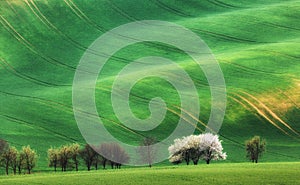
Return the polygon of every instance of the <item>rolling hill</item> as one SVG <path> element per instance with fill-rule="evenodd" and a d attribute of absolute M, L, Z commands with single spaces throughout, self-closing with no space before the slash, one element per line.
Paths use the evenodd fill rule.
<path fill-rule="evenodd" d="M 66 0 L 62 1 L 32 0 L 1 0 L 0 5 L 0 113 L 0 137 L 17 147 L 29 144 L 40 153 L 39 168 L 46 168 L 46 152 L 49 147 L 74 142 L 85 143 L 75 121 L 72 103 L 72 85 L 75 72 L 81 58 L 87 49 L 97 38 L 113 28 L 130 22 L 142 20 L 159 20 L 172 22 L 187 28 L 201 37 L 213 52 L 223 72 L 227 90 L 227 108 L 223 124 L 219 133 L 223 141 L 224 149 L 227 153 L 229 162 L 245 162 L 244 141 L 255 135 L 260 135 L 268 141 L 267 152 L 262 161 L 300 161 L 300 0 L 281 1 L 277 0 L 260 1 L 206 0 L 200 1 L 158 0 L 132 1 L 114 0 Z M 207 123 L 210 114 L 211 100 L 208 82 L 204 74 L 185 53 L 173 47 L 154 42 L 152 43 L 139 43 L 123 48 L 112 56 L 99 75 L 96 87 L 96 102 L 98 112 L 108 130 L 116 137 L 131 144 L 138 144 L 144 136 L 154 136 L 160 140 L 166 138 L 173 130 L 179 118 L 180 112 L 180 98 L 173 86 L 163 80 L 153 77 L 139 81 L 132 90 L 129 103 L 133 113 L 138 117 L 144 119 L 150 115 L 148 104 L 151 99 L 158 96 L 164 99 L 168 108 L 165 119 L 158 127 L 150 131 L 135 131 L 124 126 L 115 115 L 111 103 L 111 89 L 117 74 L 132 61 L 142 57 L 154 55 L 168 58 L 179 64 L 191 77 L 198 91 L 201 108 L 196 133 L 202 132 L 205 128 L 201 123 Z"/>

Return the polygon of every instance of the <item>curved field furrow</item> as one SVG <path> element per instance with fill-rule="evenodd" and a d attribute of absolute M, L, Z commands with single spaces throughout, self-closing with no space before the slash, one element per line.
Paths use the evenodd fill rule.
<path fill-rule="evenodd" d="M 238 94 L 234 93 L 232 93 L 236 96 L 240 98 L 250 105 L 258 114 L 264 118 L 270 123 L 285 134 L 291 137 L 294 137 L 292 136 L 287 132 L 280 127 L 279 125 L 274 122 L 262 111 L 255 105 L 249 100 L 242 96 Z"/>
<path fill-rule="evenodd" d="M 64 1 L 73 12 L 75 11 L 75 14 L 82 20 L 88 23 L 93 24 L 97 26 L 99 26 L 87 16 L 83 13 L 83 12 L 73 1 L 69 0 L 64 0 Z M 154 46 L 158 48 L 166 49 L 169 51 L 176 51 L 178 50 L 168 46 L 161 46 L 160 44 L 156 43 L 146 43 L 146 45 L 150 46 Z M 129 15 L 120 9 L 119 10 L 123 16 L 126 15 L 126 18 L 130 20 L 131 21 L 139 21 L 139 20 Z M 122 57 L 111 56 L 111 58 L 121 61 L 129 61 L 128 59 L 120 58 Z M 115 35 L 118 36 L 134 40 L 139 41 L 140 41 L 135 38 L 129 37 L 119 34 Z M 99 52 L 95 53 L 97 52 L 92 51 L 94 54 L 102 56 L 107 56 L 107 54 Z M 109 30 L 103 27 L 100 27 L 105 31 L 109 31 Z M 71 4 L 75 7 L 77 8 L 72 8 Z M 114 5 L 115 7 L 117 6 L 115 5 Z M 114 34 L 116 33 L 111 33 Z M 70 3 L 71 2 L 73 3 Z"/>
<path fill-rule="evenodd" d="M 287 58 L 294 59 L 298 59 L 299 61 L 300 57 L 300 56 L 289 55 L 289 54 L 284 53 L 276 51 L 261 49 L 258 51 L 262 51 L 274 54 L 283 56 Z"/>
<path fill-rule="evenodd" d="M 14 8 L 10 1 L 11 0 L 5 0 L 5 1 L 9 6 L 12 11 L 16 14 L 18 14 L 17 10 Z"/>
<path fill-rule="evenodd" d="M 280 89 L 277 89 L 278 91 L 288 99 L 289 99 L 291 103 L 293 103 L 294 106 L 298 109 L 300 109 L 300 105 L 297 105 L 299 104 L 295 102 L 297 101 L 293 99 L 295 98 L 293 98 L 285 93 L 285 92 Z"/>
<path fill-rule="evenodd" d="M 214 132 L 211 128 L 206 125 L 208 124 L 206 124 L 202 121 L 194 116 L 186 110 L 181 108 L 182 107 L 179 107 L 175 105 L 172 106 L 174 107 L 181 111 L 182 112 L 183 112 L 190 116 L 193 120 L 197 121 L 197 123 L 199 123 L 203 126 L 208 129 L 212 132 Z M 201 130 L 199 130 L 203 132 L 205 131 Z M 198 128 L 196 124 L 195 127 L 197 127 Z"/>
<path fill-rule="evenodd" d="M 205 0 L 208 2 L 214 5 L 224 8 L 243 8 L 241 7 L 240 7 L 226 3 L 223 2 L 218 0 Z"/>
<path fill-rule="evenodd" d="M 105 2 L 109 3 L 109 4 L 115 12 L 119 13 L 120 15 L 126 17 L 126 19 L 130 20 L 131 21 L 140 21 L 136 19 L 125 12 L 121 9 L 111 0 L 108 0 Z"/>
<path fill-rule="evenodd" d="M 169 6 L 159 0 L 151 0 L 154 4 L 161 8 L 165 10 L 167 10 L 167 11 L 182 17 L 192 17 L 192 16 L 176 9 L 171 7 L 172 6 Z"/>
<path fill-rule="evenodd" d="M 200 132 L 204 132 L 204 130 L 203 130 L 197 126 L 197 124 L 192 123 L 185 117 L 179 113 L 178 114 L 175 110 L 168 108 L 167 109 L 167 110 L 180 117 L 188 123 L 192 125 L 194 127 L 196 127 L 194 128 L 200 131 Z"/>
<path fill-rule="evenodd" d="M 95 28 L 101 32 L 104 32 L 109 31 L 104 28 L 100 26 L 94 22 L 82 12 L 72 0 L 64 0 L 65 3 L 72 11 L 77 17 L 87 23 L 91 26 Z"/>
<path fill-rule="evenodd" d="M 295 134 L 299 136 L 300 136 L 300 133 L 294 129 L 287 123 L 284 121 L 275 113 L 268 107 L 262 102 L 258 99 L 252 95 L 248 93 L 243 91 L 242 93 L 250 97 L 261 105 L 273 118 L 277 120 L 290 130 Z"/>
<path fill-rule="evenodd" d="M 282 28 L 290 30 L 293 30 L 300 31 L 300 29 L 298 28 L 296 28 L 288 26 L 278 24 L 271 22 L 263 22 L 262 24 L 270 26 L 273 26 L 278 28 Z"/>
<path fill-rule="evenodd" d="M 53 134 L 58 137 L 64 140 L 67 140 L 71 142 L 79 142 L 78 140 L 67 136 L 58 132 L 56 132 L 52 130 L 50 130 L 41 126 L 36 125 L 18 118 L 7 115 L 0 114 L 1 117 L 5 117 L 4 118 L 9 120 L 15 122 L 15 123 L 24 124 L 31 127 L 37 128 L 47 133 Z"/>
<path fill-rule="evenodd" d="M 28 5 L 29 6 L 30 6 L 29 1 L 33 6 L 34 8 L 29 8 L 33 11 L 34 11 L 36 16 L 38 16 L 38 19 L 49 28 L 50 28 L 56 32 L 59 35 L 65 39 L 65 40 L 70 42 L 74 46 L 83 51 L 86 51 L 93 54 L 97 56 L 110 56 L 106 54 L 98 51 L 94 51 L 85 46 L 84 46 L 67 35 L 62 32 L 48 20 L 46 16 L 40 11 L 36 4 L 31 0 L 29 0 Z M 122 62 L 127 62 L 125 63 L 131 62 L 130 60 L 120 57 L 115 56 L 111 56 L 110 58 Z M 86 72 L 93 74 L 90 71 L 83 71 Z M 36 10 L 38 13 L 35 12 L 35 8 L 36 9 Z"/>
<path fill-rule="evenodd" d="M 51 100 L 37 97 L 27 95 L 23 95 L 12 93 L 1 91 L 0 92 L 0 93 L 11 96 L 19 97 L 24 98 L 31 99 L 35 101 L 36 102 L 42 103 L 44 105 L 54 105 L 56 109 L 57 107 L 62 108 L 60 107 L 64 108 L 60 110 L 64 110 L 66 109 L 70 112 L 74 111 L 73 110 L 73 107 L 65 104 L 59 103 L 61 102 L 56 102 Z"/>
<path fill-rule="evenodd" d="M 11 96 L 15 96 L 24 98 L 28 98 L 33 99 L 40 103 L 49 107 L 53 106 L 54 104 L 53 108 L 57 109 L 58 110 L 64 110 L 68 112 L 69 113 L 73 114 L 73 107 L 68 105 L 57 102 L 52 101 L 47 99 L 40 98 L 31 96 L 19 95 L 11 93 L 0 91 L 0 93 Z M 131 129 L 130 129 L 122 124 L 116 122 L 110 119 L 108 119 L 102 116 L 99 117 L 115 125 L 132 133 L 140 136 L 147 137 L 135 131 Z M 75 110 L 87 115 L 95 117 L 97 117 L 100 115 L 95 115 L 85 111 L 77 110 Z M 33 126 L 33 124 L 31 124 L 28 122 L 7 116 L 4 117 L 10 118 L 15 121 L 21 121 L 27 124 L 28 125 Z M 56 134 L 58 133 L 51 130 L 48 130 L 43 127 L 38 126 L 38 128 L 40 128 L 49 132 L 54 132 L 52 133 Z M 58 135 L 65 136 L 61 134 L 60 134 Z M 0 115 L 0 116 L 4 116 L 5 115 Z"/>
<path fill-rule="evenodd" d="M 217 38 L 220 38 L 225 40 L 238 42 L 245 43 L 270 43 L 268 42 L 263 42 L 247 39 L 242 38 L 238 38 L 233 36 L 228 35 L 214 32 L 209 31 L 200 29 L 198 28 L 189 28 L 193 31 L 200 33 L 202 33 L 213 36 Z"/>
<path fill-rule="evenodd" d="M 232 66 L 240 69 L 244 71 L 248 72 L 252 74 L 260 73 L 270 75 L 284 75 L 284 76 L 287 74 L 283 73 L 277 73 L 268 71 L 260 70 L 244 66 L 240 64 L 230 62 L 226 60 L 221 59 L 221 60 L 218 61 L 223 62 L 227 64 L 232 65 Z"/>
<path fill-rule="evenodd" d="M 30 76 L 22 73 L 17 70 L 6 61 L 2 58 L 0 58 L 0 65 L 2 62 L 3 67 L 10 73 L 18 77 L 27 81 L 29 81 L 35 84 L 51 87 L 56 86 L 56 87 L 63 86 L 70 86 L 72 85 L 57 84 L 40 80 Z"/>
<path fill-rule="evenodd" d="M 249 111 L 252 111 L 252 109 L 247 106 L 245 105 L 247 104 L 245 104 L 236 98 L 232 96 L 228 95 L 229 98 L 233 100 L 239 104 L 244 108 Z"/>
<path fill-rule="evenodd" d="M 215 3 L 223 6 L 227 8 L 242 8 L 228 3 L 226 3 L 225 2 L 218 0 L 207 0 L 210 2 L 214 1 Z"/>
<path fill-rule="evenodd" d="M 0 16 L 0 21 L 4 28 L 17 40 L 34 54 L 38 56 L 44 60 L 45 61 L 53 65 L 55 65 L 63 67 L 70 70 L 75 70 L 75 68 L 67 64 L 60 62 L 57 60 L 51 57 L 48 57 L 46 56 L 36 49 L 36 47 L 34 46 L 28 41 L 19 33 L 15 30 L 13 26 L 1 15 Z"/>
<path fill-rule="evenodd" d="M 96 55 L 97 56 L 109 56 L 105 54 L 97 51 L 94 51 L 85 46 L 71 38 L 71 37 L 67 35 L 60 30 L 48 20 L 46 16 L 42 13 L 38 7 L 34 2 L 33 0 L 29 0 L 29 3 L 27 0 L 26 3 L 30 8 L 33 13 L 34 11 L 35 16 L 38 17 L 39 20 L 51 30 L 52 30 L 59 35 L 65 40 L 72 44 L 72 45 L 80 50 L 92 53 Z M 123 61 L 120 58 L 112 56 L 111 58 L 116 59 L 114 60 Z M 88 71 L 83 71 L 85 72 L 93 74 L 92 72 Z M 33 7 L 30 6 L 32 5 Z"/>

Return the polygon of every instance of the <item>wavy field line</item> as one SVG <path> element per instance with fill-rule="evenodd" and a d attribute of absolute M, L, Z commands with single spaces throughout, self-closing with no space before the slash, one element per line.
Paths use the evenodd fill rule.
<path fill-rule="evenodd" d="M 285 134 L 291 137 L 292 137 L 291 135 L 284 130 L 274 122 L 256 106 L 247 99 L 244 97 L 238 94 L 234 93 L 237 96 L 249 104 L 252 108 L 256 110 L 256 112 L 264 118 L 274 126 L 277 128 Z"/>
<path fill-rule="evenodd" d="M 49 21 L 47 18 L 40 10 L 34 2 L 33 0 L 29 0 L 29 1 L 26 0 L 27 4 L 27 7 L 28 5 L 33 13 L 34 11 L 35 16 L 37 16 L 39 20 L 51 30 L 53 30 L 59 35 L 69 42 L 74 46 L 79 49 L 83 51 L 87 51 L 94 54 L 98 56 L 109 56 L 106 54 L 95 51 L 92 50 L 85 46 L 84 46 L 67 35 L 65 34 Z M 111 58 L 122 62 L 125 61 L 129 61 L 129 60 L 119 57 L 112 56 Z M 89 71 L 85 71 L 83 72 L 92 73 Z M 42 55 L 41 57 L 43 58 Z M 33 9 L 32 7 L 33 5 Z M 53 60 L 55 60 L 54 58 Z"/>
<path fill-rule="evenodd" d="M 63 134 L 47 129 L 41 126 L 36 125 L 26 121 L 7 115 L 0 114 L 1 117 L 3 117 L 8 120 L 15 122 L 15 123 L 24 124 L 30 127 L 34 128 L 34 127 L 44 131 L 45 132 L 56 135 L 57 136 L 64 140 L 66 139 L 72 142 L 77 142 L 79 141 L 75 139 L 67 136 Z M 83 144 L 82 142 L 81 144 Z"/>
<path fill-rule="evenodd" d="M 73 110 L 73 108 L 65 104 L 64 104 L 57 102 L 47 99 L 31 96 L 27 95 L 23 95 L 17 94 L 6 92 L 0 90 L 0 94 L 1 93 L 5 95 L 16 97 L 26 98 L 28 99 L 32 99 L 38 103 L 49 106 L 56 108 L 58 107 L 62 107 L 66 109 L 68 109 L 68 111 L 72 112 Z M 61 109 L 59 110 L 63 110 L 65 109 Z"/>
<path fill-rule="evenodd" d="M 259 51 L 262 51 L 271 53 L 272 54 L 276 54 L 284 56 L 288 58 L 295 59 L 300 59 L 300 56 L 295 56 L 280 52 L 276 51 L 261 49 L 257 50 Z M 258 51 L 254 49 L 252 50 L 255 52 L 256 52 Z"/>
<path fill-rule="evenodd" d="M 290 130 L 297 135 L 300 136 L 299 132 L 298 132 L 292 128 L 289 124 L 285 122 L 276 114 L 262 102 L 252 95 L 246 92 L 242 92 L 244 91 L 241 92 L 247 95 L 259 103 L 270 115 L 281 123 Z"/>
<path fill-rule="evenodd" d="M 109 30 L 103 27 L 100 27 L 86 15 L 83 12 L 72 0 L 64 0 L 64 1 L 67 5 L 77 16 L 78 17 L 82 20 L 93 26 L 95 28 L 99 30 L 100 31 L 105 32 Z M 110 58 L 112 58 L 121 62 L 131 62 L 131 61 L 125 58 L 113 56 L 110 56 Z M 99 51 L 93 51 L 89 49 L 87 49 L 87 50 L 92 52 L 93 54 L 101 56 L 108 56 L 107 54 L 103 53 L 99 53 Z M 135 38 L 128 37 L 123 35 L 116 34 L 116 35 L 121 37 L 128 38 L 130 39 L 140 41 Z"/>
<path fill-rule="evenodd" d="M 64 85 L 52 83 L 43 81 L 30 76 L 22 73 L 18 71 L 6 61 L 2 58 L 0 56 L 0 64 L 2 64 L 4 69 L 5 69 L 12 74 L 18 77 L 27 81 L 29 81 L 35 84 L 47 86 L 49 87 L 54 86 L 71 86 L 69 85 Z"/>
<path fill-rule="evenodd" d="M 175 111 L 175 110 L 168 107 L 166 107 L 167 109 L 168 110 L 174 114 L 180 117 L 196 128 L 198 128 L 202 133 L 203 131 L 203 130 L 199 128 L 198 127 L 197 125 L 190 122 L 190 120 L 189 120 L 185 117 Z M 147 103 L 149 102 L 149 100 L 141 96 L 136 95 L 131 93 L 131 95 L 135 97 L 136 98 L 140 99 L 142 102 Z M 192 118 L 197 121 L 204 126 L 207 127 L 202 121 L 196 118 L 189 113 L 187 111 L 183 110 L 185 112 Z M 104 89 L 106 88 L 102 87 L 102 90 L 104 90 L 108 92 L 112 92 L 109 90 L 107 90 L 111 88 Z M 172 107 L 174 107 L 178 109 L 179 109 L 178 107 L 174 106 Z M 99 87 L 95 89 L 100 89 Z M 123 92 L 120 92 L 120 96 L 121 94 Z"/>
<path fill-rule="evenodd" d="M 208 34 L 218 38 L 222 38 L 226 40 L 241 42 L 260 43 L 266 43 L 264 42 L 259 42 L 248 39 L 239 38 L 223 34 L 208 31 L 192 28 L 190 28 L 191 30 L 200 32 Z M 72 0 L 64 0 L 64 1 L 71 10 L 82 20 L 83 20 L 88 23 L 94 25 L 95 25 L 99 26 L 95 23 L 87 16 L 81 10 Z M 151 43 L 147 43 L 147 45 L 153 46 L 153 45 L 158 48 L 168 49 L 168 51 L 177 51 L 177 50 L 171 47 L 161 46 L 159 44 L 155 43 L 156 44 Z M 133 21 L 137 21 L 139 20 L 131 16 L 127 13 L 119 9 L 123 16 L 125 16 L 128 20 Z M 108 30 L 102 27 L 103 28 L 99 31 L 106 31 Z M 124 37 L 126 36 L 119 35 L 118 36 Z M 129 38 L 135 40 L 137 40 L 133 38 Z M 112 4 L 113 5 L 111 1 L 110 4 Z M 115 5 L 114 5 L 115 7 L 117 6 Z"/>
<path fill-rule="evenodd" d="M 234 41 L 244 43 L 269 43 L 267 42 L 261 42 L 253 40 L 241 38 L 236 37 L 224 34 L 213 32 L 209 31 L 196 28 L 190 28 L 192 31 L 197 32 L 203 33 L 209 35 L 220 38 L 222 38 L 229 41 Z"/>
<path fill-rule="evenodd" d="M 0 91 L 0 93 L 7 95 L 20 97 L 24 98 L 28 98 L 33 99 L 38 101 L 36 102 L 43 104 L 41 105 L 46 105 L 46 106 L 54 108 L 57 110 L 64 110 L 72 114 L 73 114 L 73 107 L 68 105 L 56 102 L 53 101 L 40 98 L 31 96 L 19 95 L 11 93 L 7 93 L 7 92 Z M 145 137 L 145 136 L 139 133 L 134 131 L 123 125 L 112 120 L 111 120 L 99 115 L 95 115 L 85 111 L 79 110 L 75 110 L 87 115 L 95 117 L 100 117 L 105 120 L 115 124 L 116 125 L 130 132 L 135 134 L 136 135 Z M 40 127 L 44 129 L 46 128 L 42 127 Z M 57 108 L 58 107 L 60 108 Z M 64 109 L 61 109 L 62 108 Z"/>
<path fill-rule="evenodd" d="M 39 12 L 40 16 L 42 16 L 45 24 L 49 24 L 51 28 L 55 30 L 56 34 L 57 33 L 64 38 L 74 45 L 74 46 L 83 51 L 87 51 L 97 56 L 108 56 L 107 54 L 103 53 L 101 53 L 98 51 L 91 50 L 91 49 L 81 44 L 73 39 L 67 35 L 65 34 L 49 21 L 46 16 L 42 13 L 38 7 L 34 2 L 33 0 L 30 0 L 33 5 L 38 12 Z M 112 56 L 110 57 L 112 58 L 119 61 L 123 62 L 124 61 L 128 62 L 130 60 L 126 59 L 120 57 Z M 87 19 L 89 19 L 88 16 Z"/>
<path fill-rule="evenodd" d="M 253 112 L 253 110 L 251 109 L 251 105 L 249 105 L 250 107 L 249 107 L 241 101 L 234 97 L 229 95 L 228 97 L 235 101 L 236 102 L 241 105 L 247 110 L 250 112 Z M 259 116 L 259 112 L 257 115 L 257 113 L 253 114 L 262 122 L 263 122 L 263 120 L 261 116 Z"/>
<path fill-rule="evenodd" d="M 292 102 L 297 109 L 300 109 L 300 104 L 299 106 L 297 102 L 296 104 L 296 102 L 292 97 L 288 95 L 280 89 L 277 89 L 277 90 Z"/>
<path fill-rule="evenodd" d="M 227 64 L 232 65 L 232 66 L 240 69 L 244 71 L 248 71 L 249 73 L 254 74 L 260 73 L 268 75 L 285 75 L 285 73 L 277 73 L 268 71 L 260 70 L 244 66 L 240 64 L 234 63 L 223 59 L 219 59 L 218 61 L 223 62 Z"/>
<path fill-rule="evenodd" d="M 194 127 L 196 127 L 194 128 L 200 131 L 203 132 L 205 131 L 203 130 L 196 125 L 198 124 L 191 123 L 188 119 L 183 116 L 181 115 L 183 114 L 178 113 L 174 110 L 167 107 L 167 110 L 178 116 L 183 119 L 188 123 Z"/>
<path fill-rule="evenodd" d="M 24 0 L 25 3 L 30 9 L 37 18 L 43 23 L 44 23 L 44 25 L 48 27 L 49 29 L 49 27 L 41 18 L 34 10 L 30 4 L 30 2 L 29 4 L 28 0 Z M 32 1 L 33 0 L 29 0 L 31 3 Z"/>
<path fill-rule="evenodd" d="M 293 30 L 300 31 L 300 29 L 298 28 L 291 27 L 283 25 L 272 23 L 274 22 L 263 22 L 262 24 L 271 26 L 281 28 Z"/>
<path fill-rule="evenodd" d="M 208 2 L 217 6 L 219 6 L 225 8 L 242 8 L 240 7 L 239 7 L 229 4 L 216 0 L 207 0 Z"/>
<path fill-rule="evenodd" d="M 227 96 L 239 104 L 243 106 L 241 107 L 244 107 L 246 110 L 251 111 L 251 109 L 242 102 L 234 97 L 229 95 Z"/>
<path fill-rule="evenodd" d="M 5 1 L 9 6 L 16 15 L 17 13 L 17 11 L 16 10 L 10 2 L 10 0 L 5 0 Z"/>
<path fill-rule="evenodd" d="M 163 9 L 176 15 L 183 17 L 192 17 L 191 15 L 187 14 L 184 12 L 178 10 L 169 6 L 162 2 L 158 0 L 151 0 L 154 4 Z"/>
<path fill-rule="evenodd" d="M 208 124 L 206 124 L 202 121 L 191 114 L 191 113 L 184 109 L 175 105 L 172 106 L 183 112 L 187 114 L 193 119 L 199 123 L 203 126 L 211 131 L 212 133 L 217 134 L 217 133 L 212 130 L 214 129 L 211 129 L 211 128 L 206 125 Z M 196 127 L 198 127 L 197 124 Z"/>
<path fill-rule="evenodd" d="M 106 0 L 106 2 L 110 4 L 113 9 L 121 15 L 125 17 L 129 20 L 134 21 L 140 21 L 131 16 L 127 13 L 119 8 L 112 0 Z"/>
<path fill-rule="evenodd" d="M 70 69 L 75 70 L 75 68 L 73 67 L 58 61 L 50 57 L 50 58 L 52 61 L 49 60 L 47 56 L 46 56 L 40 52 L 38 52 L 32 44 L 24 38 L 21 34 L 17 32 L 13 26 L 1 15 L 0 16 L 0 21 L 4 28 L 16 39 L 28 49 L 33 53 L 38 56 L 45 60 L 45 61 L 54 65 L 58 65 L 59 66 L 64 67 L 67 69 L 72 70 Z"/>
<path fill-rule="evenodd" d="M 235 41 L 243 42 L 260 43 L 260 42 L 255 41 L 248 39 L 239 38 L 223 34 L 212 32 L 204 30 L 202 30 L 194 28 L 190 28 L 191 30 L 200 32 L 215 36 L 215 37 L 222 38 L 226 40 Z M 139 20 L 132 16 L 131 16 L 127 13 L 122 10 L 115 5 L 114 6 L 118 8 L 122 15 L 126 17 L 128 20 L 133 21 L 139 21 Z M 112 4 L 111 0 L 110 3 Z"/>
<path fill-rule="evenodd" d="M 64 0 L 65 3 L 73 12 L 78 17 L 82 20 L 86 22 L 93 27 L 102 32 L 104 32 L 109 31 L 105 29 L 94 22 L 87 16 L 86 15 L 86 14 L 82 12 L 80 8 L 78 8 L 78 6 L 71 0 Z"/>

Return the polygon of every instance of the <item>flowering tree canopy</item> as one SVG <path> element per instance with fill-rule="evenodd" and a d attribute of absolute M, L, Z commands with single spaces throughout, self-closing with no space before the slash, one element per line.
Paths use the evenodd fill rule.
<path fill-rule="evenodd" d="M 174 140 L 174 144 L 172 145 L 168 148 L 170 156 L 169 161 L 175 164 L 179 164 L 183 161 L 185 161 L 187 165 L 188 165 L 190 161 L 193 161 L 194 165 L 197 165 L 200 159 L 205 160 L 207 164 L 209 164 L 211 160 L 221 160 L 219 159 L 225 160 L 227 156 L 226 153 L 223 153 L 223 148 L 220 141 L 218 136 L 210 133 L 206 133 L 204 134 L 187 136 L 180 139 L 176 139 Z"/>

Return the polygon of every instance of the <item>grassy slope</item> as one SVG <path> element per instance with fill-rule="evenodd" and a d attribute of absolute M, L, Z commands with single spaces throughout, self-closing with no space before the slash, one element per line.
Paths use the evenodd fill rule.
<path fill-rule="evenodd" d="M 241 184 L 245 185 L 266 184 L 277 184 L 288 185 L 299 184 L 300 180 L 297 176 L 299 168 L 299 163 L 273 163 L 255 164 L 257 165 L 240 163 L 238 164 L 231 164 L 201 165 L 197 166 L 165 167 L 155 168 L 123 169 L 117 171 L 107 170 L 72 173 L 58 173 L 36 174 L 25 176 L 0 176 L 0 182 L 2 185 L 11 184 L 19 185 L 24 184 L 67 184 L 115 184 L 169 184 L 174 183 L 174 179 L 176 179 L 176 184 Z"/>
<path fill-rule="evenodd" d="M 156 0 L 138 1 L 115 1 L 73 1 L 60 2 L 46 1 L 29 2 L 17 1 L 1 1 L 0 57 L 0 120 L 1 126 L 0 137 L 8 140 L 13 145 L 18 146 L 30 144 L 41 154 L 39 167 L 45 167 L 45 152 L 50 145 L 56 146 L 66 143 L 75 142 L 84 143 L 73 116 L 71 97 L 72 93 L 71 88 L 74 71 L 86 47 L 104 32 L 122 24 L 136 20 L 151 19 L 171 21 L 185 26 L 200 35 L 212 50 L 219 62 L 224 73 L 228 91 L 228 107 L 226 117 L 220 133 L 223 137 L 225 149 L 229 156 L 228 161 L 244 161 L 243 141 L 256 134 L 264 136 L 268 141 L 268 152 L 264 160 L 269 161 L 299 160 L 300 153 L 299 136 L 281 123 L 286 123 L 296 131 L 300 130 L 299 115 L 300 93 L 299 70 L 299 47 L 299 1 L 239 1 L 191 1 L 187 2 L 171 0 L 161 2 Z M 152 132 L 131 134 L 128 138 L 128 133 L 113 122 L 118 122 L 112 111 L 110 100 L 110 89 L 113 78 L 128 61 L 121 61 L 114 58 L 105 67 L 99 82 L 97 92 L 98 112 L 106 119 L 105 123 L 115 136 L 133 143 L 138 143 L 142 135 L 154 135 L 161 139 L 167 136 L 179 117 L 169 112 L 162 125 Z M 189 58 L 176 51 L 156 45 L 139 44 L 122 49 L 115 55 L 130 60 L 153 54 L 167 57 L 176 61 L 186 69 L 193 78 L 201 96 L 201 120 L 206 122 L 209 116 L 210 101 L 207 83 L 201 71 L 195 69 Z M 166 90 L 167 84 L 156 79 L 149 79 L 138 84 L 132 91 L 131 104 L 133 111 L 142 118 L 148 115 L 147 103 L 135 95 L 144 95 L 146 100 L 159 95 L 163 97 L 169 104 L 179 104 L 178 96 L 174 90 Z M 156 90 L 169 92 L 161 95 Z M 279 129 L 273 125 L 278 125 Z"/>

